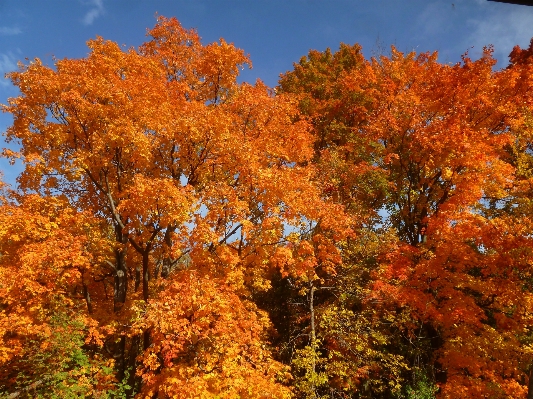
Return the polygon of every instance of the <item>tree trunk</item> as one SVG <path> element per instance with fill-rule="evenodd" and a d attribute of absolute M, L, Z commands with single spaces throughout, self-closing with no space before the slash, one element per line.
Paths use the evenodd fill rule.
<path fill-rule="evenodd" d="M 138 265 L 135 269 L 135 286 L 134 291 L 137 292 L 140 285 L 141 279 L 141 271 L 139 266 Z"/>
<path fill-rule="evenodd" d="M 125 252 L 121 250 L 115 250 L 116 264 L 116 268 L 114 282 L 114 311 L 116 312 L 121 309 L 124 304 L 126 300 L 127 288 L 127 271 L 125 259 Z"/>
<path fill-rule="evenodd" d="M 150 340 L 151 342 L 150 335 L 150 329 L 148 329 L 143 332 L 143 350 L 147 350 L 150 345 Z"/>
<path fill-rule="evenodd" d="M 130 349 L 128 355 L 128 370 L 129 368 L 128 384 L 130 388 L 127 393 L 127 397 L 134 397 L 134 393 L 137 392 L 141 382 L 140 377 L 136 375 L 136 369 L 137 363 L 136 359 L 139 353 L 140 336 L 135 334 L 131 339 Z"/>
<path fill-rule="evenodd" d="M 148 246 L 142 254 L 142 262 L 143 284 L 143 298 L 145 302 L 147 302 L 149 297 L 148 284 L 150 278 L 149 271 L 149 257 L 150 247 Z"/>
<path fill-rule="evenodd" d="M 171 259 L 167 256 L 163 259 L 161 271 L 161 277 L 165 279 L 167 278 L 170 272 L 171 266 Z"/>
<path fill-rule="evenodd" d="M 316 338 L 315 321 L 314 300 L 314 296 L 315 288 L 312 281 L 310 284 L 310 293 L 309 305 L 310 313 L 310 322 L 311 328 L 310 339 L 311 347 L 313 352 L 312 363 L 311 368 L 312 366 L 312 378 L 315 379 L 316 369 Z M 314 393 L 315 389 L 314 383 L 313 381 L 312 386 L 313 393 Z M 313 394 L 314 399 L 317 395 Z"/>
<path fill-rule="evenodd" d="M 90 295 L 88 291 L 87 285 L 84 283 L 82 283 L 83 287 L 83 295 L 86 301 L 88 312 L 90 314 L 92 313 L 93 309 L 92 310 L 92 305 Z"/>
<path fill-rule="evenodd" d="M 125 359 L 126 337 L 122 335 L 118 346 L 117 351 L 118 352 L 115 357 L 117 359 L 116 363 L 117 365 L 117 378 L 119 382 L 122 382 L 125 376 L 126 364 Z"/>

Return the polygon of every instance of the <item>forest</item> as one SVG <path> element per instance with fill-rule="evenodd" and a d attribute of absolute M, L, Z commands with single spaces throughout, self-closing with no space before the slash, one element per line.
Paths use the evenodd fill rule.
<path fill-rule="evenodd" d="M 475 61 L 465 54 L 460 63 L 439 63 L 437 53 L 402 53 L 392 46 L 388 53 L 365 59 L 359 45 L 340 44 L 338 50 L 311 51 L 281 76 L 277 87 L 239 82 L 239 71 L 252 65 L 246 52 L 223 40 L 203 45 L 197 31 L 185 28 L 174 18 L 159 17 L 141 47 L 127 49 L 100 37 L 89 41 L 87 58 L 58 60 L 50 67 L 35 58 L 8 75 L 20 94 L 1 107 L 14 121 L 3 134 L 10 146 L 2 156 L 24 166 L 15 187 L 0 183 L 0 398 L 199 398 L 392 399 L 533 398 L 533 46 L 512 49 L 507 67 L 496 70 L 491 46 Z"/>

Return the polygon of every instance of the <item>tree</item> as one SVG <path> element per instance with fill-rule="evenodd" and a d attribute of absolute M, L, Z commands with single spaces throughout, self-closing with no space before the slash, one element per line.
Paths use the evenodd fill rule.
<path fill-rule="evenodd" d="M 112 248 L 108 239 L 102 235 L 102 223 L 85 212 L 79 212 L 69 206 L 65 199 L 41 197 L 37 195 L 15 196 L 7 194 L 2 200 L 0 211 L 2 227 L 0 234 L 0 290 L 1 294 L 0 333 L 0 370 L 0 384 L 3 392 L 25 392 L 28 397 L 51 397 L 45 395 L 99 395 L 104 398 L 120 391 L 112 374 L 113 361 L 94 354 L 99 344 L 90 338 L 97 324 L 93 316 L 95 305 L 92 298 L 99 288 L 93 279 L 101 270 L 102 259 L 109 255 Z"/>
<path fill-rule="evenodd" d="M 365 61 L 358 46 L 342 46 L 337 53 L 312 51 L 280 79 L 280 91 L 299 94 L 300 109 L 312 119 L 316 136 L 315 161 L 320 166 L 325 184 L 324 195 L 342 203 L 356 212 L 362 208 L 369 229 L 384 237 L 394 231 L 398 241 L 383 240 L 389 244 L 380 257 L 367 257 L 367 279 L 360 281 L 369 290 L 363 296 L 359 314 L 350 317 L 361 318 L 374 301 L 389 303 L 378 311 L 382 318 L 393 318 L 387 340 L 376 344 L 376 350 L 383 351 L 389 342 L 396 342 L 397 353 L 415 370 L 424 370 L 439 384 L 441 397 L 475 397 L 486 394 L 524 396 L 524 348 L 519 341 L 519 331 L 527 325 L 528 306 L 514 308 L 510 303 L 529 303 L 530 292 L 522 290 L 521 274 L 527 269 L 527 261 L 516 256 L 531 245 L 527 237 L 527 221 L 484 211 L 488 203 L 504 201 L 515 178 L 514 170 L 506 155 L 524 115 L 523 97 L 518 95 L 517 70 L 492 71 L 491 49 L 486 49 L 482 58 L 472 62 L 466 55 L 460 65 L 444 65 L 437 62 L 437 54 L 403 54 L 392 48 L 391 55 Z M 343 253 L 348 265 L 353 252 L 348 248 Z M 339 307 L 334 299 L 325 309 Z M 350 276 L 362 275 L 354 266 Z M 360 382 L 355 380 L 350 389 L 358 389 Z M 358 349 L 356 343 L 349 346 L 355 353 Z M 323 351 L 332 352 L 326 342 Z M 330 376 L 330 386 L 338 383 Z M 523 55 L 515 50 L 516 60 Z M 334 325 L 326 323 L 327 328 L 334 329 Z M 384 219 L 376 218 L 380 211 Z M 339 280 L 339 292 L 344 288 Z"/>
<path fill-rule="evenodd" d="M 31 397 L 82 396 L 100 397 L 219 398 L 304 398 L 533 397 L 531 345 L 533 243 L 531 237 L 532 144 L 532 49 L 514 48 L 508 68 L 495 71 L 490 47 L 481 58 L 451 65 L 438 62 L 437 54 L 404 54 L 392 47 L 390 55 L 365 60 L 360 47 L 341 44 L 339 51 L 312 52 L 281 77 L 279 88 L 237 82 L 239 70 L 251 62 L 244 52 L 223 40 L 204 46 L 195 30 L 185 30 L 177 20 L 160 17 L 143 46 L 126 50 L 100 37 L 88 42 L 90 52 L 86 58 L 57 60 L 52 68 L 35 60 L 9 75 L 22 94 L 1 107 L 15 117 L 5 136 L 20 145 L 20 152 L 5 150 L 5 156 L 25 164 L 16 192 L 4 188 L 0 203 L 0 383 L 5 392 Z"/>
<path fill-rule="evenodd" d="M 349 221 L 338 221 L 340 207 L 323 202 L 314 180 L 315 170 L 308 162 L 312 154 L 312 139 L 307 122 L 298 120 L 297 101 L 290 96 L 277 96 L 260 81 L 253 85 L 236 83 L 239 68 L 250 62 L 242 51 L 223 41 L 203 46 L 196 32 L 183 29 L 177 20 L 161 17 L 149 34 L 152 38 L 137 50 L 122 51 L 117 44 L 99 38 L 88 43 L 91 52 L 86 59 L 58 60 L 53 70 L 37 60 L 9 75 L 22 94 L 3 108 L 15 117 L 5 136 L 21 145 L 20 153 L 8 155 L 21 158 L 26 167 L 19 179 L 21 190 L 65 198 L 74 209 L 89 214 L 103 226 L 101 232 L 111 243 L 111 252 L 101 259 L 101 267 L 108 268 L 98 276 L 101 308 L 94 309 L 105 351 L 116 359 L 119 382 L 129 373 L 130 393 L 156 394 L 162 397 L 173 397 L 173 387 L 191 381 L 180 395 L 206 395 L 259 397 L 268 393 L 276 397 L 290 392 L 282 386 L 284 368 L 272 358 L 268 345 L 268 319 L 251 301 L 253 292 L 268 289 L 270 277 L 274 269 L 290 267 L 290 272 L 314 277 L 315 258 L 333 268 L 338 259 L 322 250 L 328 246 L 336 253 L 333 240 L 349 231 Z M 321 246 L 311 246 L 302 230 L 310 224 L 323 230 Z M 105 288 L 113 278 L 113 308 L 105 307 Z M 239 387 L 230 383 L 236 372 L 241 374 Z M 199 309 L 204 308 L 200 322 L 195 322 Z"/>

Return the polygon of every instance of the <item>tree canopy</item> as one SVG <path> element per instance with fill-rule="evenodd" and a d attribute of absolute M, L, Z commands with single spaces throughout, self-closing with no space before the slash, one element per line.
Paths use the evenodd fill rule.
<path fill-rule="evenodd" d="M 15 190 L 3 184 L 0 205 L 0 397 L 189 398 L 533 398 L 533 273 L 532 196 L 533 46 L 513 49 L 508 67 L 496 71 L 491 47 L 476 61 L 464 55 L 460 64 L 442 64 L 435 53 L 403 53 L 397 50 L 366 60 L 359 45 L 341 44 L 337 51 L 312 51 L 281 76 L 278 87 L 237 82 L 239 70 L 252 64 L 245 52 L 224 41 L 203 45 L 196 31 L 184 29 L 175 18 L 160 17 L 143 45 L 126 50 L 100 37 L 88 42 L 89 53 L 86 58 L 57 60 L 51 67 L 36 59 L 8 75 L 21 94 L 1 107 L 15 119 L 4 135 L 20 149 L 4 151 L 4 156 L 25 166 Z"/>

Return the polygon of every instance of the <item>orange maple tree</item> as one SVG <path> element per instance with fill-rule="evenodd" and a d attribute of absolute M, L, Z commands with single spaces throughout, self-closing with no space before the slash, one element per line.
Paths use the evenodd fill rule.
<path fill-rule="evenodd" d="M 455 65 L 439 63 L 436 53 L 404 54 L 392 47 L 390 55 L 365 60 L 360 47 L 342 44 L 336 53 L 312 51 L 283 76 L 276 91 L 261 83 L 237 83 L 240 68 L 252 65 L 246 54 L 225 41 L 203 45 L 196 31 L 184 29 L 175 18 L 160 17 L 143 45 L 126 50 L 100 37 L 88 42 L 90 52 L 86 58 L 57 60 L 52 68 L 35 60 L 8 75 L 21 93 L 2 108 L 15 118 L 4 136 L 20 145 L 20 151 L 4 150 L 4 156 L 24 164 L 17 191 L 2 187 L 0 214 L 0 388 L 10 394 L 39 397 L 282 398 L 356 397 L 361 398 L 439 397 L 443 398 L 528 397 L 533 396 L 531 234 L 533 47 L 513 50 L 509 67 L 496 71 L 490 47 L 478 61 L 466 57 Z"/>
<path fill-rule="evenodd" d="M 438 384 L 440 397 L 482 397 L 488 395 L 522 398 L 527 390 L 524 380 L 529 358 L 529 347 L 521 341 L 522 330 L 529 325 L 531 292 L 522 288 L 530 260 L 527 216 L 515 217 L 494 210 L 507 201 L 513 202 L 516 173 L 507 153 L 527 126 L 529 111 L 523 96 L 530 88 L 523 65 L 529 65 L 527 52 L 516 49 L 511 57 L 513 64 L 505 70 L 494 72 L 490 47 L 477 62 L 464 55 L 462 64 L 447 65 L 437 62 L 437 54 L 403 54 L 392 48 L 391 55 L 365 60 L 358 46 L 342 45 L 337 53 L 312 51 L 280 79 L 280 91 L 298 94 L 302 111 L 310 117 L 316 131 L 315 162 L 319 165 L 324 185 L 324 195 L 367 218 L 368 228 L 382 236 L 389 247 L 365 266 L 373 278 L 363 280 L 362 305 L 352 318 L 364 318 L 365 312 L 377 313 L 392 325 L 376 349 L 389 351 L 386 343 L 397 342 L 396 352 L 417 371 L 405 381 L 416 384 L 421 372 Z M 340 336 L 329 319 L 324 319 L 325 352 L 330 351 L 330 356 L 351 359 L 350 351 L 361 353 L 354 341 L 351 348 L 337 342 Z M 340 380 L 330 373 L 330 387 L 350 386 L 356 391 L 360 389 L 361 373 Z M 346 263 L 362 257 L 361 248 L 344 250 Z M 325 307 L 324 314 L 330 314 L 328 306 L 340 306 L 333 300 Z M 361 278 L 361 272 L 353 270 L 350 278 Z M 381 369 L 392 370 L 390 366 L 382 360 Z M 397 236 L 397 242 L 387 239 L 391 232 Z"/>
<path fill-rule="evenodd" d="M 1 295 L 0 332 L 1 351 L 0 362 L 0 386 L 8 392 L 16 388 L 21 392 L 27 391 L 29 386 L 34 395 L 45 392 L 58 395 L 98 395 L 116 389 L 111 371 L 113 360 L 83 352 L 81 346 L 86 343 L 90 346 L 97 345 L 98 335 L 94 336 L 91 332 L 97 325 L 93 312 L 99 304 L 91 298 L 99 288 L 93 280 L 101 270 L 101 261 L 111 254 L 112 246 L 102 229 L 102 223 L 87 213 L 74 210 L 64 198 L 39 196 L 35 194 L 22 196 L 10 194 L 3 198 L 0 208 L 2 227 L 1 231 L 0 290 Z"/>
<path fill-rule="evenodd" d="M 152 39 L 136 50 L 122 51 L 117 44 L 99 38 L 88 43 L 91 53 L 84 59 L 58 60 L 53 70 L 37 60 L 9 75 L 22 93 L 3 109 L 15 117 L 5 136 L 21 144 L 21 152 L 7 154 L 23 160 L 26 168 L 19 179 L 21 189 L 63 199 L 100 222 L 111 251 L 98 260 L 100 289 L 90 293 L 101 297 L 92 301 L 98 336 L 104 350 L 117 360 L 117 380 L 122 381 L 129 372 L 130 392 L 163 397 L 193 397 L 211 395 L 222 397 L 288 397 L 284 367 L 272 358 L 268 345 L 268 317 L 251 302 L 252 291 L 269 289 L 269 276 L 274 268 L 290 268 L 291 273 L 315 279 L 313 270 L 319 261 L 333 267 L 338 260 L 324 250 L 335 234 L 349 233 L 349 223 L 334 221 L 338 207 L 324 203 L 314 182 L 315 170 L 310 164 L 312 138 L 306 121 L 297 122 L 297 101 L 290 96 L 279 96 L 259 81 L 254 86 L 235 82 L 240 66 L 251 63 L 242 51 L 223 41 L 203 46 L 196 32 L 183 29 L 176 19 L 159 18 L 156 27 L 148 32 Z M 309 246 L 301 262 L 297 255 L 305 245 L 304 229 L 309 223 L 319 224 L 325 232 L 319 246 Z M 113 307 L 106 300 L 105 286 L 113 286 Z"/>

